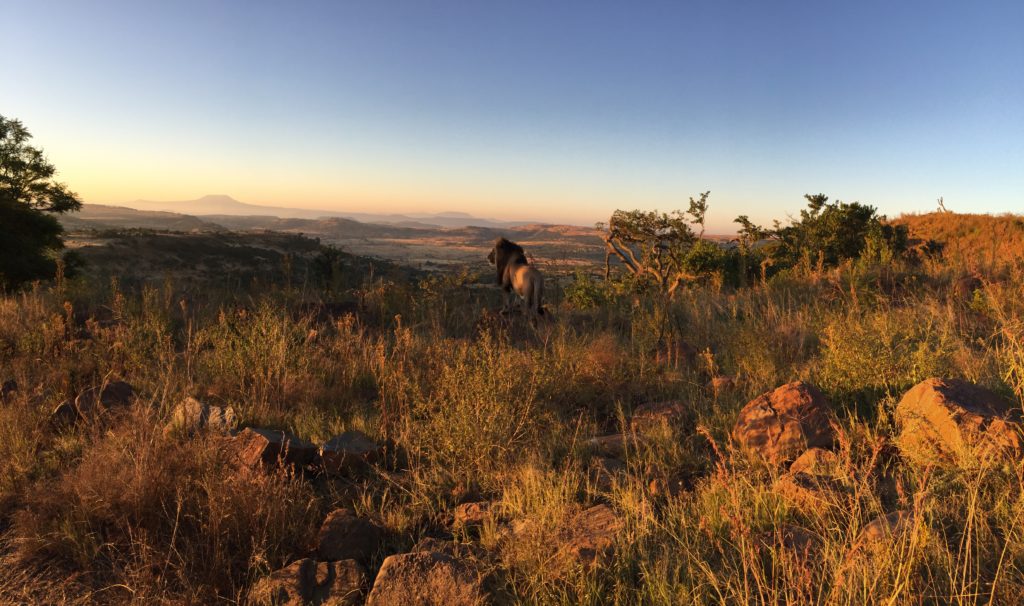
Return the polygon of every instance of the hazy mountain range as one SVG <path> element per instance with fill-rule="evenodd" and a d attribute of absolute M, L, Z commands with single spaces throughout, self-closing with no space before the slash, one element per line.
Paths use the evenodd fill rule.
<path fill-rule="evenodd" d="M 195 200 L 177 201 L 161 201 L 137 200 L 118 205 L 142 211 L 172 212 L 202 218 L 213 216 L 253 216 L 306 219 L 315 219 L 337 217 L 350 219 L 364 223 L 373 223 L 406 227 L 421 227 L 428 228 L 477 226 L 481 227 L 504 228 L 533 223 L 529 221 L 505 221 L 477 217 L 461 212 L 389 214 L 364 213 L 315 209 L 276 207 L 251 204 L 239 201 L 227 195 L 207 195 Z"/>

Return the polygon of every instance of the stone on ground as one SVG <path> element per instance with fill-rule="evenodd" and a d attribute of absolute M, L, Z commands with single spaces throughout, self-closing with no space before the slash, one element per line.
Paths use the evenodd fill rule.
<path fill-rule="evenodd" d="M 273 573 L 257 582 L 250 591 L 249 596 L 250 603 L 262 606 L 354 606 L 362 603 L 365 581 L 365 575 L 360 565 L 352 559 L 338 562 L 318 562 L 309 558 L 299 560 Z"/>
<path fill-rule="evenodd" d="M 485 604 L 487 598 L 480 577 L 473 568 L 446 554 L 427 551 L 393 555 L 385 559 L 366 601 L 366 606 L 474 606 Z"/>
<path fill-rule="evenodd" d="M 830 448 L 834 442 L 834 434 L 831 422 L 831 405 L 819 390 L 805 382 L 795 381 L 759 396 L 747 404 L 740 412 L 732 433 L 734 439 L 746 450 L 772 464 L 781 464 L 790 462 L 810 447 Z"/>
<path fill-rule="evenodd" d="M 233 440 L 238 459 L 243 465 L 253 468 L 263 465 L 276 465 L 279 461 L 285 464 L 294 465 L 304 465 L 312 462 L 317 452 L 316 447 L 292 434 L 283 431 L 257 428 L 246 428 L 237 435 Z"/>
<path fill-rule="evenodd" d="M 984 388 L 962 380 L 930 378 L 909 389 L 896 407 L 896 418 L 900 427 L 897 443 L 903 455 L 919 464 L 956 465 L 962 463 L 987 462 L 1008 456 L 1017 458 L 1021 453 L 1021 412 L 996 394 Z"/>
<path fill-rule="evenodd" d="M 207 405 L 192 397 L 186 397 L 174 410 L 171 420 L 164 428 L 165 433 L 172 433 L 177 432 L 187 435 L 193 435 L 208 430 L 212 432 L 226 435 L 231 433 L 237 425 L 237 418 L 232 408 Z"/>
<path fill-rule="evenodd" d="M 363 432 L 356 430 L 350 430 L 328 440 L 320 449 L 321 462 L 325 471 L 338 474 L 350 473 L 376 461 L 382 455 L 383 447 Z"/>
<path fill-rule="evenodd" d="M 342 508 L 332 511 L 323 522 L 318 534 L 317 558 L 324 561 L 353 560 L 367 563 L 379 549 L 384 539 L 384 530 L 373 521 L 367 518 L 355 516 L 351 510 Z"/>

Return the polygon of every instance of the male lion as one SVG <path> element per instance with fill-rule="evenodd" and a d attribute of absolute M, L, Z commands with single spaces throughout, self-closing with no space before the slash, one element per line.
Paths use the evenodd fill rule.
<path fill-rule="evenodd" d="M 510 310 L 510 296 L 513 290 L 526 304 L 528 310 L 538 316 L 544 315 L 544 310 L 542 305 L 543 279 L 539 271 L 529 265 L 522 247 L 500 236 L 495 242 L 494 246 L 488 257 L 488 261 L 496 267 L 497 273 L 497 282 L 502 288 L 504 296 L 504 311 Z"/>

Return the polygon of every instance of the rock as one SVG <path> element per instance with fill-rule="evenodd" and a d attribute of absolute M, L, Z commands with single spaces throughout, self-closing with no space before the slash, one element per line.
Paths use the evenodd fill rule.
<path fill-rule="evenodd" d="M 55 408 L 50 417 L 51 424 L 55 426 L 72 425 L 80 419 L 113 408 L 125 407 L 131 404 L 136 396 L 135 389 L 129 384 L 122 381 L 115 381 L 100 387 L 91 387 L 81 392 L 74 400 L 66 400 Z"/>
<path fill-rule="evenodd" d="M 781 464 L 792 460 L 810 447 L 830 448 L 834 442 L 834 433 L 831 425 L 830 403 L 814 386 L 798 381 L 785 385 L 755 398 L 742 409 L 733 430 L 733 438 L 745 449 L 773 464 Z"/>
<path fill-rule="evenodd" d="M 854 543 L 853 551 L 870 550 L 889 543 L 914 527 L 914 517 L 912 512 L 905 510 L 899 510 L 876 518 L 863 527 Z"/>
<path fill-rule="evenodd" d="M 202 431 L 207 430 L 222 434 L 230 434 L 238 423 L 232 407 L 223 408 L 204 404 L 192 397 L 188 397 L 174 409 L 171 421 L 164 428 L 164 433 L 180 432 L 190 436 Z"/>
<path fill-rule="evenodd" d="M 332 438 L 321 447 L 319 452 L 322 466 L 329 473 L 341 474 L 350 473 L 368 464 L 375 462 L 383 452 L 383 447 L 361 431 L 355 430 L 350 430 Z"/>
<path fill-rule="evenodd" d="M 370 519 L 355 516 L 351 510 L 343 508 L 332 511 L 324 521 L 318 533 L 317 556 L 321 561 L 354 560 L 367 563 L 379 549 L 384 539 L 384 530 Z"/>
<path fill-rule="evenodd" d="M 630 423 L 633 430 L 639 432 L 647 431 L 665 425 L 670 426 L 686 416 L 689 412 L 684 403 L 677 401 L 668 401 L 642 404 L 634 410 Z"/>
<path fill-rule="evenodd" d="M 486 603 L 486 596 L 480 578 L 472 568 L 446 554 L 426 551 L 388 556 L 384 561 L 366 601 L 366 606 L 474 606 Z"/>
<path fill-rule="evenodd" d="M 618 533 L 623 528 L 623 522 L 608 505 L 600 504 L 581 511 L 572 517 L 559 534 L 558 541 L 560 545 L 559 554 L 564 562 L 581 565 L 585 568 L 592 566 L 597 560 L 611 549 Z"/>
<path fill-rule="evenodd" d="M 993 392 L 963 380 L 932 378 L 920 383 L 909 390 L 896 407 L 896 418 L 901 430 L 896 443 L 906 457 L 919 464 L 970 464 L 974 461 L 986 462 L 1008 454 L 1015 456 L 1021 455 L 1021 413 Z"/>
<path fill-rule="evenodd" d="M 952 287 L 953 294 L 958 298 L 969 302 L 973 297 L 975 290 L 983 289 L 984 284 L 981 278 L 978 274 L 965 274 L 953 282 Z"/>
<path fill-rule="evenodd" d="M 632 450 L 637 446 L 638 442 L 635 436 L 620 433 L 596 437 L 589 439 L 586 443 L 589 448 L 596 452 L 605 456 L 617 458 L 622 458 L 628 450 Z"/>
<path fill-rule="evenodd" d="M 478 527 L 483 525 L 486 520 L 490 518 L 493 507 L 491 502 L 482 501 L 480 502 L 472 502 L 460 504 L 455 508 L 454 515 L 454 527 Z"/>
<path fill-rule="evenodd" d="M 619 459 L 611 457 L 605 457 L 595 456 L 590 459 L 588 473 L 592 485 L 600 491 L 606 492 L 611 490 L 614 484 L 615 478 L 625 473 L 627 469 L 626 464 Z"/>
<path fill-rule="evenodd" d="M 254 468 L 262 464 L 275 465 L 280 461 L 286 464 L 295 465 L 304 465 L 312 462 L 318 450 L 311 444 L 285 431 L 254 428 L 246 428 L 233 439 L 238 458 L 244 465 Z"/>
<path fill-rule="evenodd" d="M 805 511 L 822 511 L 832 507 L 841 507 L 846 505 L 849 491 L 845 486 L 833 478 L 808 474 L 800 472 L 796 473 L 791 472 L 780 476 L 774 486 L 776 492 L 792 505 L 798 509 Z"/>
<path fill-rule="evenodd" d="M 835 452 L 815 447 L 809 449 L 799 456 L 790 466 L 789 471 L 792 473 L 801 473 L 826 476 L 834 474 L 839 462 L 838 456 Z"/>
<path fill-rule="evenodd" d="M 271 606 L 305 606 L 309 605 L 328 606 L 354 606 L 362 603 L 365 574 L 359 564 L 352 559 L 338 562 L 317 562 L 309 558 L 299 560 L 257 582 L 249 592 L 250 603 Z"/>

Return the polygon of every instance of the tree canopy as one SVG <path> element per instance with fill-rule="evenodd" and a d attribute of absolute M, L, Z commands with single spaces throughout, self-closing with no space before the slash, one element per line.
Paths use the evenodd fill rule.
<path fill-rule="evenodd" d="M 64 185 L 54 180 L 56 168 L 50 164 L 41 150 L 29 144 L 32 135 L 19 120 L 6 118 L 0 114 L 0 288 L 11 289 L 31 280 L 52 277 L 56 270 L 56 254 L 64 246 L 61 237 L 63 230 L 54 214 L 78 210 L 82 201 Z"/>

